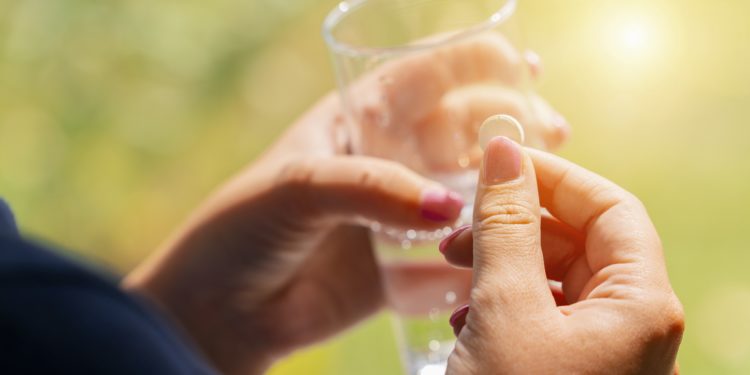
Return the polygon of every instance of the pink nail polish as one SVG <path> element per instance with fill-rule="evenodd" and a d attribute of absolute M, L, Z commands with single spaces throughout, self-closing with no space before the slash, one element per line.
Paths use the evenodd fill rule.
<path fill-rule="evenodd" d="M 439 247 L 439 251 L 443 254 L 445 254 L 445 250 L 450 243 L 459 235 L 465 231 L 471 228 L 471 225 L 466 225 L 456 229 L 449 235 L 440 242 Z"/>
<path fill-rule="evenodd" d="M 428 220 L 438 222 L 443 222 L 456 218 L 460 213 L 464 203 L 460 195 L 457 193 L 439 189 L 433 189 L 424 192 L 421 199 L 421 215 Z"/>
<path fill-rule="evenodd" d="M 528 50 L 524 53 L 524 57 L 531 71 L 532 77 L 537 78 L 541 75 L 543 71 L 543 67 L 541 58 L 535 51 Z"/>
<path fill-rule="evenodd" d="M 457 338 L 466 323 L 466 318 L 468 314 L 469 310 L 469 304 L 458 307 L 452 314 L 450 318 L 449 322 L 453 329 L 455 335 Z"/>
<path fill-rule="evenodd" d="M 558 137 L 561 142 L 569 138 L 571 132 L 571 128 L 567 120 L 563 116 L 558 114 L 554 118 L 552 122 Z"/>

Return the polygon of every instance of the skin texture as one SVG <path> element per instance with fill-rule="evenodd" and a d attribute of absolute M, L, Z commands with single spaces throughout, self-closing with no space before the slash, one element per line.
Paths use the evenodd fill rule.
<path fill-rule="evenodd" d="M 501 112 L 513 113 L 526 124 L 528 133 L 550 148 L 561 143 L 568 132 L 567 124 L 539 98 L 533 97 L 542 116 L 526 114 L 514 86 L 527 67 L 533 76 L 542 69 L 526 61 L 502 39 L 482 39 L 389 63 L 359 82 L 353 90 L 360 95 L 352 113 L 366 131 L 371 150 L 397 150 L 399 145 L 387 143 L 405 128 L 424 141 L 407 151 L 421 156 L 406 166 L 374 158 L 351 155 L 352 144 L 340 140 L 345 124 L 338 97 L 330 94 L 304 115 L 260 158 L 221 187 L 156 252 L 124 280 L 123 287 L 150 298 L 177 321 L 221 371 L 232 374 L 260 374 L 276 360 L 299 348 L 323 340 L 377 311 L 384 303 L 383 291 L 366 228 L 356 225 L 371 219 L 392 226 L 429 229 L 443 227 L 457 216 L 456 203 L 444 189 L 414 172 L 422 169 L 453 170 L 453 159 L 441 159 L 449 134 L 464 134 L 465 140 L 476 138 L 475 119 Z M 449 261 L 475 270 L 469 311 L 462 318 L 457 347 L 449 362 L 450 374 L 540 373 L 625 374 L 670 373 L 684 327 L 682 308 L 669 285 L 658 237 L 639 200 L 610 182 L 562 159 L 533 150 L 522 151 L 504 144 L 488 164 L 480 154 L 470 154 L 470 165 L 495 165 L 502 175 L 481 173 L 474 225 L 441 249 Z M 486 79 L 506 84 L 502 90 L 469 86 Z M 517 168 L 521 177 L 509 179 L 508 171 Z M 547 207 L 551 215 L 543 218 L 539 206 Z M 384 117 L 394 126 L 378 127 Z M 562 287 L 549 284 L 548 279 L 563 281 Z M 435 196 L 447 197 L 441 206 Z M 432 211 L 426 214 L 425 196 Z"/>
<path fill-rule="evenodd" d="M 472 266 L 474 271 L 473 289 L 468 314 L 463 310 L 454 315 L 454 324 L 459 332 L 456 349 L 449 360 L 448 374 L 668 374 L 676 371 L 675 359 L 684 329 L 683 310 L 669 283 L 658 235 L 644 207 L 636 197 L 606 179 L 558 157 L 532 149 L 523 149 L 506 138 L 495 138 L 485 154 L 477 196 L 473 226 L 441 245 L 447 260 L 460 266 Z M 555 300 L 548 279 L 561 281 L 565 298 Z M 554 218 L 542 216 L 540 207 L 546 207 Z"/>
<path fill-rule="evenodd" d="M 177 322 L 221 371 L 231 374 L 260 374 L 278 358 L 337 333 L 377 311 L 385 303 L 379 273 L 373 256 L 368 231 L 357 224 L 374 220 L 388 226 L 428 229 L 442 228 L 456 219 L 460 205 L 444 188 L 414 172 L 431 160 L 438 160 L 446 144 L 428 143 L 418 144 L 410 151 L 423 157 L 408 166 L 376 158 L 351 155 L 352 144 L 341 140 L 341 132 L 346 126 L 338 96 L 330 94 L 308 111 L 260 158 L 217 190 L 158 250 L 123 281 L 124 288 L 149 297 Z M 528 64 L 502 37 L 482 38 L 389 63 L 357 83 L 354 89 L 361 99 L 352 110 L 364 130 L 380 132 L 411 130 L 422 140 L 421 132 L 438 135 L 450 126 L 475 140 L 474 119 L 507 110 L 529 120 L 527 126 L 550 148 L 560 144 L 568 133 L 567 125 L 541 98 L 533 97 L 541 116 L 532 116 L 517 104 L 523 102 L 515 86 L 526 71 L 539 71 L 535 64 Z M 496 97 L 489 91 L 472 91 L 466 86 L 481 81 L 500 81 L 507 85 Z M 368 134 L 368 148 L 376 142 L 387 142 L 387 137 Z M 371 126 L 385 115 L 394 126 L 384 127 Z M 432 168 L 455 169 L 447 160 Z M 445 196 L 442 206 L 434 196 Z M 385 143 L 383 149 L 398 146 Z M 387 84 L 380 77 L 389 76 Z"/>

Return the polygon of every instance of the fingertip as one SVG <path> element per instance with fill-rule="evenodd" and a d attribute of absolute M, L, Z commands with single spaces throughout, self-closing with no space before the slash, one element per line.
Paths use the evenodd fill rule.
<path fill-rule="evenodd" d="M 284 179 L 291 188 L 284 190 L 284 194 L 289 194 L 286 199 L 303 199 L 307 203 L 294 206 L 307 210 L 303 214 L 324 216 L 333 220 L 359 224 L 373 222 L 379 223 L 386 227 L 405 228 L 412 228 L 416 230 L 432 230 L 452 225 L 461 214 L 464 206 L 464 201 L 459 193 L 450 191 L 435 181 L 431 181 L 404 166 L 393 161 L 361 156 L 338 156 L 317 160 L 308 158 L 300 162 L 294 163 Z"/>
<path fill-rule="evenodd" d="M 454 311 L 451 315 L 449 322 L 453 329 L 455 337 L 458 337 L 461 331 L 465 325 L 467 316 L 469 312 L 470 308 L 468 304 L 461 306 Z"/>
<path fill-rule="evenodd" d="M 465 202 L 463 198 L 459 193 L 452 191 L 448 191 L 447 195 L 447 199 L 449 206 L 453 207 L 455 211 L 457 208 L 457 212 L 459 215 L 461 210 L 465 204 Z"/>
<path fill-rule="evenodd" d="M 473 261 L 473 235 L 471 229 L 471 225 L 467 225 L 457 229 L 442 241 L 439 246 L 439 250 L 443 255 L 448 263 L 455 267 L 464 268 L 471 268 Z"/>
<path fill-rule="evenodd" d="M 571 125 L 569 123 L 566 118 L 559 114 L 555 114 L 552 119 L 550 125 L 550 129 L 548 139 L 548 149 L 554 149 L 558 148 L 567 141 L 568 141 L 571 135 L 572 131 Z"/>
<path fill-rule="evenodd" d="M 543 73 L 543 65 L 541 57 L 535 51 L 531 50 L 527 50 L 524 54 L 524 58 L 529 67 L 531 73 L 532 79 L 539 79 Z"/>
<path fill-rule="evenodd" d="M 520 146 L 509 138 L 504 136 L 494 137 L 489 143 L 488 143 L 482 168 L 482 177 L 485 185 L 500 185 L 518 179 L 522 174 L 522 168 L 524 156 Z"/>
<path fill-rule="evenodd" d="M 464 200 L 459 193 L 440 188 L 431 187 L 422 191 L 420 199 L 420 213 L 423 219 L 432 222 L 447 222 L 452 221 L 458 218 L 464 206 Z"/>
<path fill-rule="evenodd" d="M 465 231 L 471 228 L 471 225 L 465 225 L 456 229 L 440 242 L 439 247 L 439 251 L 444 254 L 446 254 L 446 252 L 451 246 L 454 240 Z"/>

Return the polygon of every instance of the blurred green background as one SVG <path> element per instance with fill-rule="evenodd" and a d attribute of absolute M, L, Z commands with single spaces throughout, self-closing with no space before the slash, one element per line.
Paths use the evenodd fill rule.
<path fill-rule="evenodd" d="M 334 85 L 329 59 L 318 30 L 322 19 L 335 2 L 327 0 L 112 0 L 5 0 L 0 3 L 0 194 L 12 203 L 24 232 L 68 248 L 124 273 L 150 252 L 215 186 L 258 155 L 294 118 Z M 528 45 L 539 52 L 546 62 L 546 73 L 538 88 L 574 125 L 574 138 L 560 153 L 634 191 L 647 205 L 661 233 L 674 286 L 687 309 L 687 331 L 679 358 L 684 373 L 750 373 L 750 256 L 744 212 L 750 211 L 750 21 L 750 1 L 669 0 L 657 1 L 581 0 L 561 1 L 521 0 L 520 11 Z M 339 338 L 287 359 L 273 370 L 272 374 L 397 374 L 399 362 L 387 316 L 381 315 Z"/>

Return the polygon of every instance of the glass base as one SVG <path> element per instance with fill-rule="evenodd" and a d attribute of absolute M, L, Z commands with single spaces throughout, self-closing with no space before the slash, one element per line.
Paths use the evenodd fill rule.
<path fill-rule="evenodd" d="M 434 341 L 430 342 L 431 347 L 430 353 L 416 352 L 407 349 L 405 361 L 408 375 L 444 375 L 447 368 L 447 362 L 455 344 L 453 341 L 445 341 L 443 342 Z"/>

